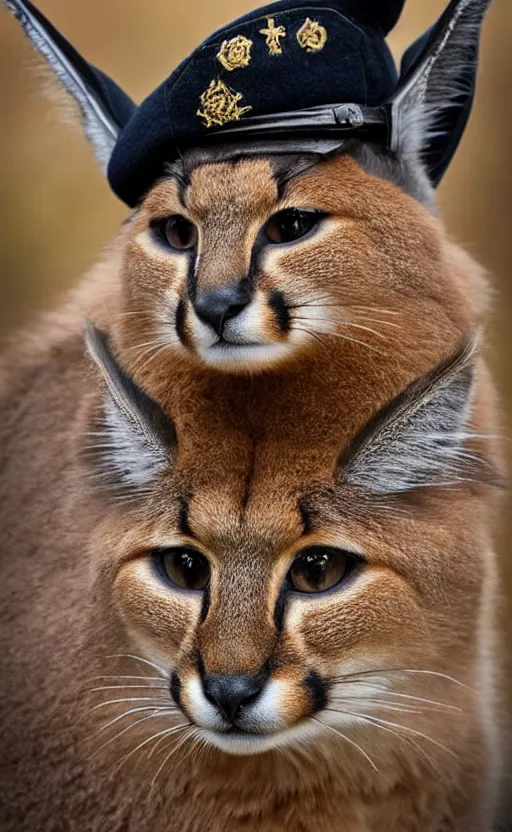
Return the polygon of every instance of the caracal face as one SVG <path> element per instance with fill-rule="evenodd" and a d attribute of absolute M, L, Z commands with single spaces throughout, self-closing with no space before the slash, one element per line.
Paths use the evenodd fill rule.
<path fill-rule="evenodd" d="M 416 345 L 431 342 L 458 323 L 462 332 L 467 326 L 466 305 L 449 272 L 439 224 L 423 205 L 388 181 L 368 173 L 348 154 L 318 163 L 313 157 L 257 157 L 213 162 L 189 155 L 151 190 L 125 226 L 122 238 L 123 305 L 114 336 L 125 363 L 135 370 L 186 358 L 228 373 L 253 374 L 290 363 L 305 353 L 324 348 L 334 339 L 358 344 L 365 356 L 399 347 L 407 329 Z"/>
<path fill-rule="evenodd" d="M 343 753 L 357 742 L 361 727 L 380 736 L 352 762 L 368 774 L 368 749 L 374 748 L 376 767 L 400 755 L 400 737 L 384 730 L 395 722 L 406 736 L 420 738 L 417 764 L 440 757 L 444 765 L 465 724 L 459 719 L 471 703 L 479 603 L 487 567 L 486 542 L 480 530 L 486 503 L 476 498 L 490 469 L 480 467 L 479 454 L 463 448 L 473 388 L 471 358 L 460 358 L 431 372 L 370 421 L 354 440 L 347 425 L 351 399 L 329 379 L 296 373 L 281 379 L 277 411 L 269 396 L 271 379 L 238 377 L 220 386 L 217 372 L 206 373 L 200 390 L 175 378 L 169 418 L 139 390 L 131 400 L 129 376 L 118 374 L 113 356 L 98 360 L 107 368 L 108 393 L 92 456 L 100 493 L 109 508 L 92 541 L 92 563 L 102 574 L 102 596 L 126 632 L 132 653 L 157 666 L 157 707 L 169 716 L 169 729 L 180 716 L 210 745 L 232 754 L 251 754 L 304 742 L 329 752 L 333 731 L 349 732 Z M 150 691 L 143 693 L 142 710 L 152 708 Z"/>

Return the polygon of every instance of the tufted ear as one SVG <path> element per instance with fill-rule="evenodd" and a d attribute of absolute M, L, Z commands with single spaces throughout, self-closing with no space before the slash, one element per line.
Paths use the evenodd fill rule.
<path fill-rule="evenodd" d="M 30 41 L 45 59 L 60 82 L 77 103 L 81 112 L 84 130 L 93 147 L 96 156 L 105 172 L 120 130 L 126 124 L 135 108 L 135 104 L 121 89 L 117 84 L 82 58 L 79 54 L 29 0 L 4 0 L 5 4 L 14 14 L 20 23 Z"/>
<path fill-rule="evenodd" d="M 160 473 L 168 466 L 175 451 L 177 442 L 174 427 L 157 404 L 144 393 L 120 367 L 113 356 L 106 335 L 88 322 L 86 328 L 86 344 L 89 352 L 101 372 L 106 385 L 106 394 L 103 405 L 103 418 L 98 430 L 99 442 L 92 445 L 89 450 L 94 453 L 95 464 L 101 479 L 114 489 L 136 493 L 149 491 Z"/>
<path fill-rule="evenodd" d="M 345 15 L 349 15 L 355 21 L 372 26 L 378 25 L 384 35 L 388 34 L 397 22 L 406 0 L 343 0 L 339 4 L 340 12 Z M 336 2 L 332 2 L 328 5 L 336 6 Z"/>
<path fill-rule="evenodd" d="M 483 480 L 484 459 L 464 447 L 466 441 L 477 437 L 469 431 L 467 426 L 472 398 L 475 339 L 473 336 L 456 354 L 413 383 L 380 411 L 356 437 L 338 462 L 338 478 L 340 482 L 360 487 L 377 494 L 396 494 L 426 487 L 452 486 L 465 481 Z"/>
<path fill-rule="evenodd" d="M 419 157 L 424 161 L 432 184 L 436 186 L 442 177 L 459 143 L 471 110 L 475 90 L 479 42 L 483 18 L 492 0 L 451 0 L 444 13 L 433 27 L 408 48 L 403 57 L 398 87 L 390 102 L 392 130 L 391 147 L 399 156 L 415 159 Z"/>

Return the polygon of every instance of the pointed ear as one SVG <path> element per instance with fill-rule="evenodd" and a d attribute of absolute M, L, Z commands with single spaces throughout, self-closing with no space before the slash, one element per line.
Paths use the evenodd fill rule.
<path fill-rule="evenodd" d="M 414 382 L 379 412 L 358 435 L 338 460 L 338 481 L 380 494 L 396 494 L 426 487 L 454 486 L 462 482 L 488 480 L 484 475 L 485 460 L 464 447 L 466 441 L 477 437 L 469 432 L 467 425 L 470 412 L 473 384 L 475 341 L 473 336 L 454 356 L 443 362 L 425 376 Z"/>
<path fill-rule="evenodd" d="M 77 103 L 81 112 L 84 130 L 93 147 L 97 158 L 105 173 L 114 146 L 121 128 L 126 124 L 135 108 L 135 104 L 120 88 L 117 84 L 82 58 L 79 54 L 29 0 L 4 0 L 5 4 L 14 14 L 20 23 L 30 41 L 45 59 L 60 82 Z"/>
<path fill-rule="evenodd" d="M 147 493 L 160 473 L 169 465 L 175 452 L 177 443 L 174 427 L 157 404 L 144 393 L 129 377 L 117 363 L 111 351 L 107 336 L 87 321 L 86 328 L 86 345 L 91 356 L 100 370 L 106 385 L 106 394 L 103 405 L 103 417 L 100 428 L 96 433 L 100 440 L 88 449 L 94 456 L 94 463 L 102 480 L 106 480 L 111 487 L 126 491 Z"/>
<path fill-rule="evenodd" d="M 423 160 L 432 184 L 437 186 L 458 146 L 471 110 L 475 91 L 479 41 L 483 19 L 491 0 L 452 0 L 436 24 L 410 46 L 404 55 L 397 90 L 390 102 L 392 131 L 391 147 L 402 158 Z"/>
<path fill-rule="evenodd" d="M 341 14 L 350 16 L 355 23 L 359 22 L 373 27 L 377 24 L 380 28 L 383 34 L 387 35 L 395 25 L 405 4 L 405 0 L 343 0 L 338 4 Z M 330 4 L 336 6 L 336 2 Z"/>

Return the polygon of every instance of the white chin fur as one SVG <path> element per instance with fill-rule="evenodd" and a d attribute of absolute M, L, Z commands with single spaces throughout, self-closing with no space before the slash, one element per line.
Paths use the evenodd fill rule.
<path fill-rule="evenodd" d="M 202 360 L 207 364 L 221 370 L 231 371 L 235 370 L 251 372 L 256 369 L 262 369 L 276 364 L 289 356 L 293 349 L 290 344 L 236 344 L 230 345 L 224 344 L 205 348 L 199 347 L 197 351 Z"/>
<path fill-rule="evenodd" d="M 273 749 L 310 741 L 318 737 L 322 732 L 322 727 L 309 719 L 299 725 L 272 734 L 262 735 L 236 734 L 232 733 L 228 734 L 218 732 L 203 728 L 199 729 L 199 735 L 211 745 L 226 753 L 236 756 L 246 756 L 260 754 Z"/>

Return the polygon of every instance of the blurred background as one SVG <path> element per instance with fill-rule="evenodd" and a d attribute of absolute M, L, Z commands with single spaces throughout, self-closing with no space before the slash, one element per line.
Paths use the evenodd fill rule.
<path fill-rule="evenodd" d="M 49 84 L 15 20 L 0 8 L 0 212 L 0 334 L 7 334 L 41 308 L 50 306 L 96 260 L 128 210 L 111 194 L 79 129 L 63 122 L 59 108 L 40 89 Z M 508 0 L 495 0 L 484 28 L 478 91 L 472 118 L 462 144 L 439 191 L 440 208 L 451 234 L 491 271 L 496 292 L 494 316 L 489 327 L 489 354 L 505 403 L 505 433 L 510 438 L 512 409 L 512 279 L 509 275 L 512 223 L 510 150 L 512 146 L 512 3 Z M 257 0 L 93 0 L 39 0 L 40 8 L 88 59 L 115 78 L 137 102 L 141 100 L 211 31 L 259 4 Z M 445 0 L 407 0 L 405 11 L 389 42 L 398 60 L 407 45 L 435 20 L 445 5 Z M 508 597 L 501 611 L 509 646 L 512 638 L 512 503 L 510 499 L 498 540 Z"/>

